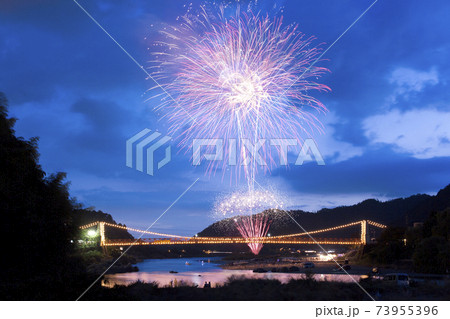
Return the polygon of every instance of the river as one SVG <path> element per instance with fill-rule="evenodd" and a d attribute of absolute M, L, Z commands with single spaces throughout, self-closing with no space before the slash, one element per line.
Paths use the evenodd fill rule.
<path fill-rule="evenodd" d="M 244 276 L 248 278 L 269 279 L 276 279 L 283 283 L 287 282 L 291 279 L 297 279 L 304 278 L 304 274 L 298 273 L 255 273 L 251 270 L 235 270 L 221 269 L 219 263 L 222 257 L 214 257 L 210 258 L 200 257 L 195 258 L 159 259 L 147 259 L 135 265 L 139 268 L 139 272 L 112 274 L 105 275 L 101 285 L 108 287 L 112 287 L 115 285 L 128 285 L 138 281 L 150 283 L 151 282 L 157 282 L 160 287 L 178 285 L 182 282 L 197 285 L 202 288 L 206 282 L 211 282 L 212 287 L 218 284 L 223 284 L 230 276 Z M 360 275 L 332 274 L 314 274 L 314 279 L 321 280 L 347 282 L 353 282 L 353 279 L 359 280 Z M 175 271 L 178 273 L 170 273 L 170 271 Z"/>

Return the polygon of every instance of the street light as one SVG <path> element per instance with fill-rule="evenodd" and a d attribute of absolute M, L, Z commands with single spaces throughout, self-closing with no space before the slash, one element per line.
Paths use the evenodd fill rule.
<path fill-rule="evenodd" d="M 89 230 L 87 233 L 88 237 L 92 238 L 96 237 L 97 233 L 95 230 Z"/>

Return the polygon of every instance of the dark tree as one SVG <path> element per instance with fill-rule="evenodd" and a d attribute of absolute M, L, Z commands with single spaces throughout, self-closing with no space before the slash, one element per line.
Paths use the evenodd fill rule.
<path fill-rule="evenodd" d="M 3 299 L 61 299 L 64 287 L 77 271 L 76 265 L 71 258 L 72 246 L 70 240 L 73 236 L 74 231 L 71 220 L 72 208 L 64 173 L 58 173 L 47 177 L 38 162 L 39 156 L 37 146 L 38 138 L 27 140 L 15 136 L 14 125 L 15 119 L 7 117 L 7 101 L 4 95 L 0 93 L 0 211 L 2 223 L 3 245 L 3 256 L 1 264 L 1 272 L 4 276 L 1 282 L 1 292 Z"/>
<path fill-rule="evenodd" d="M 450 264 L 450 245 L 448 241 L 443 237 L 438 237 L 435 236 L 426 238 L 422 241 L 420 243 L 414 252 L 413 258 L 416 271 L 427 273 L 445 273 L 449 270 Z"/>

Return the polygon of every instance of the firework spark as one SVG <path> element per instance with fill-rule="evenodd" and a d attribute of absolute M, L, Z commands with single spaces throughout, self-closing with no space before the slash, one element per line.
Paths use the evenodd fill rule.
<path fill-rule="evenodd" d="M 218 198 L 214 207 L 214 214 L 216 218 L 232 217 L 262 212 L 262 211 L 270 209 L 281 210 L 284 206 L 284 200 L 279 195 L 272 191 L 266 190 L 254 190 L 252 191 L 238 191 L 230 195 Z"/>
<path fill-rule="evenodd" d="M 243 216 L 238 219 L 235 219 L 236 226 L 242 236 L 242 237 L 251 239 L 256 238 L 264 237 L 267 235 L 270 225 L 270 221 L 268 215 L 261 213 L 260 214 L 247 216 Z M 248 245 L 253 254 L 258 255 L 263 246 L 263 244 L 259 242 L 249 242 Z"/>
<path fill-rule="evenodd" d="M 320 101 L 309 94 L 314 91 L 329 91 L 327 86 L 315 81 L 328 70 L 314 65 L 322 50 L 313 44 L 315 38 L 306 36 L 298 31 L 298 24 L 284 26 L 282 17 L 271 18 L 267 15 L 253 13 L 250 6 L 244 11 L 239 7 L 230 15 L 224 6 L 214 7 L 212 11 L 202 5 L 199 12 L 184 14 L 179 25 L 165 28 L 162 34 L 165 39 L 156 44 L 160 51 L 155 53 L 150 70 L 153 77 L 164 85 L 164 93 L 153 95 L 161 97 L 162 103 L 156 108 L 168 118 L 171 136 L 181 136 L 179 145 L 188 152 L 192 147 L 194 139 L 222 139 L 225 158 L 234 157 L 237 178 L 243 172 L 248 185 L 248 192 L 235 193 L 216 204 L 215 210 L 224 216 L 242 216 L 236 218 L 236 227 L 244 238 L 265 237 L 270 225 L 268 217 L 261 212 L 267 209 L 281 209 L 279 202 L 271 192 L 259 192 L 253 187 L 259 164 L 265 173 L 275 165 L 277 152 L 259 141 L 288 138 L 297 140 L 299 145 L 316 130 L 321 131 L 321 124 L 316 115 L 327 110 Z M 207 172 L 213 173 L 222 165 L 223 173 L 230 161 L 208 161 Z M 258 254 L 263 244 L 249 243 L 252 252 Z M 204 150 L 209 153 L 216 152 L 213 146 Z M 262 165 L 256 161 L 257 157 L 262 159 Z M 230 180 L 234 170 L 230 170 Z"/>
<path fill-rule="evenodd" d="M 263 191 L 258 191 L 236 192 L 226 197 L 220 198 L 216 203 L 214 211 L 218 218 L 229 217 L 234 217 L 235 224 L 242 237 L 252 239 L 266 236 L 270 226 L 271 221 L 265 211 L 270 209 L 274 210 L 282 209 L 284 205 L 280 197 L 276 193 L 265 190 Z M 261 243 L 251 242 L 247 244 L 256 256 L 264 245 Z"/>
<path fill-rule="evenodd" d="M 328 87 L 314 81 L 328 70 L 322 67 L 311 66 L 322 50 L 313 45 L 314 39 L 299 32 L 297 25 L 282 26 L 283 17 L 270 19 L 268 15 L 254 14 L 249 8 L 243 12 L 238 8 L 232 16 L 227 16 L 223 7 L 219 7 L 215 15 L 203 5 L 198 14 L 187 14 L 181 18 L 181 24 L 163 31 L 164 41 L 158 42 L 158 48 L 165 48 L 163 52 L 156 52 L 151 69 L 153 76 L 163 83 L 173 99 L 165 98 L 158 107 L 168 118 L 171 128 L 171 134 L 181 133 L 180 145 L 188 151 L 192 145 L 192 140 L 196 138 L 224 139 L 224 152 L 229 152 L 237 141 L 238 145 L 237 171 L 243 168 L 247 180 L 255 178 L 256 165 L 249 158 L 248 144 L 244 145 L 241 140 L 247 140 L 254 144 L 260 139 L 279 138 L 296 139 L 300 142 L 315 130 L 321 130 L 321 125 L 315 114 L 326 111 L 324 105 L 318 100 L 310 95 L 310 91 L 328 91 Z M 276 152 L 264 145 L 259 151 L 265 162 L 264 170 L 269 170 L 275 163 Z M 213 172 L 221 163 L 212 161 L 208 165 L 207 172 Z M 223 161 L 222 166 L 228 165 L 227 161 Z"/>

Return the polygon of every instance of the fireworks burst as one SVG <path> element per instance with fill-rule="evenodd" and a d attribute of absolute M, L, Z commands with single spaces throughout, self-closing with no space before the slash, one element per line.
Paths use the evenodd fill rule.
<path fill-rule="evenodd" d="M 262 212 L 262 211 L 270 209 L 283 209 L 284 202 L 279 195 L 274 192 L 266 190 L 258 191 L 257 189 L 252 191 L 238 191 L 230 195 L 218 198 L 214 207 L 214 214 L 217 218 L 232 217 Z"/>
<path fill-rule="evenodd" d="M 323 104 L 308 93 L 312 91 L 326 91 L 330 88 L 314 81 L 328 69 L 311 65 L 322 51 L 312 43 L 316 40 L 299 32 L 297 25 L 282 26 L 282 17 L 270 19 L 268 15 L 254 14 L 250 8 L 243 12 L 239 8 L 228 17 L 223 6 L 218 7 L 216 15 L 202 5 L 199 14 L 187 14 L 181 18 L 182 22 L 179 26 L 167 28 L 163 31 L 164 41 L 158 42 L 158 48 L 164 48 L 164 52 L 156 52 L 151 69 L 152 75 L 162 83 L 170 98 L 163 93 L 162 103 L 158 107 L 169 119 L 172 134 L 180 133 L 181 138 L 180 145 L 187 150 L 191 149 L 193 138 L 224 139 L 224 153 L 230 152 L 236 142 L 238 153 L 236 167 L 238 172 L 242 166 L 247 179 L 253 179 L 256 168 L 249 159 L 248 144 L 242 144 L 243 138 L 255 144 L 258 139 L 281 138 L 297 139 L 299 143 L 315 129 L 321 130 L 321 124 L 314 114 L 327 111 Z M 275 163 L 274 157 L 276 153 L 264 145 L 259 151 L 266 164 L 263 169 L 270 169 Z M 211 172 L 218 168 L 219 162 L 210 161 L 206 171 Z M 223 166 L 228 165 L 227 161 L 222 161 Z"/>
<path fill-rule="evenodd" d="M 270 226 L 270 222 L 268 216 L 263 213 L 260 214 L 240 217 L 239 219 L 235 219 L 236 226 L 243 238 L 254 238 L 265 237 L 267 234 Z M 257 242 L 251 242 L 247 244 L 252 252 L 256 255 L 258 255 L 264 244 Z"/>
<path fill-rule="evenodd" d="M 315 115 L 326 110 L 325 106 L 309 93 L 316 91 L 329 91 L 328 87 L 315 81 L 328 70 L 315 65 L 321 52 L 320 48 L 314 45 L 315 38 L 306 36 L 299 31 L 296 24 L 284 26 L 282 17 L 271 18 L 267 15 L 252 12 L 251 5 L 244 11 L 239 7 L 230 15 L 226 6 L 218 6 L 211 9 L 201 5 L 199 12 L 191 13 L 191 7 L 181 19 L 179 25 L 165 28 L 162 33 L 164 39 L 157 43 L 150 69 L 152 77 L 164 86 L 163 92 L 155 95 L 161 97 L 161 104 L 156 108 L 170 121 L 170 135 L 181 137 L 179 145 L 188 152 L 192 147 L 193 139 L 219 139 L 223 141 L 223 158 L 232 158 L 238 178 L 242 168 L 248 185 L 248 192 L 235 193 L 216 204 L 215 211 L 223 217 L 236 216 L 236 226 L 243 237 L 249 238 L 266 236 L 270 223 L 268 216 L 261 212 L 267 209 L 281 209 L 280 202 L 273 193 L 256 191 L 253 185 L 259 164 L 266 173 L 276 164 L 277 153 L 264 143 L 256 146 L 262 140 L 290 138 L 297 140 L 299 145 L 316 130 L 321 131 L 321 124 Z M 230 161 L 208 161 L 207 172 L 214 173 L 222 164 L 223 172 Z M 252 253 L 258 254 L 263 244 L 259 243 L 250 243 Z M 203 150 L 208 153 L 215 153 L 214 146 Z M 256 157 L 261 158 L 263 163 L 257 163 Z M 233 170 L 229 171 L 232 179 Z"/>
<path fill-rule="evenodd" d="M 265 211 L 269 209 L 282 209 L 284 205 L 280 197 L 273 192 L 267 191 L 250 191 L 246 192 L 236 192 L 227 197 L 221 198 L 217 201 L 214 209 L 216 216 L 220 218 L 227 217 L 234 217 L 235 225 L 242 237 L 251 239 L 266 236 L 270 226 L 271 222 L 268 215 Z M 247 244 L 256 256 L 264 245 L 261 243 L 251 242 Z M 256 216 L 252 214 L 257 213 Z"/>

